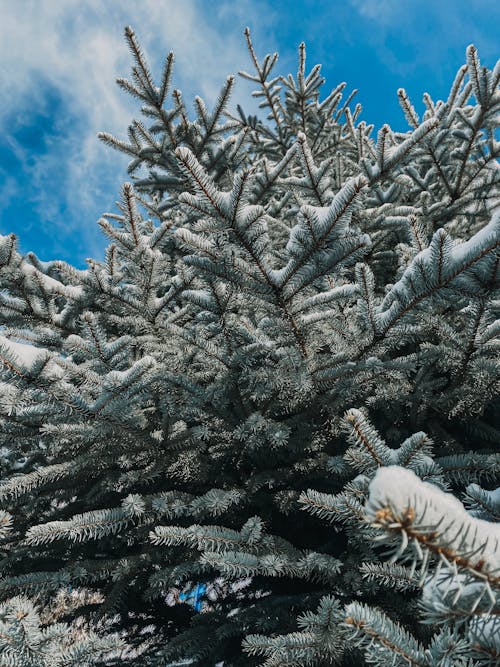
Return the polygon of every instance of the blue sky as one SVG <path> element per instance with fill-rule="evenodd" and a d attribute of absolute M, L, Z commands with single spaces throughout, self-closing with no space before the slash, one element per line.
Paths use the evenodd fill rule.
<path fill-rule="evenodd" d="M 297 44 L 305 40 L 309 67 L 320 62 L 327 80 L 325 92 L 342 81 L 359 90 L 358 99 L 363 105 L 363 119 L 378 126 L 386 122 L 399 131 L 407 130 L 396 96 L 397 87 L 404 86 L 419 109 L 425 90 L 435 99 L 446 96 L 457 68 L 463 63 L 466 45 L 475 43 L 483 63 L 492 68 L 499 54 L 500 3 L 490 0 L 309 0 L 290 2 L 283 0 L 106 0 L 0 0 L 0 234 L 17 233 L 22 251 L 33 250 L 42 260 L 63 259 L 83 268 L 86 257 L 102 258 L 106 242 L 96 223 L 102 213 L 113 210 L 122 182 L 126 180 L 126 158 L 103 146 L 95 136 L 100 129 L 124 137 L 129 121 L 137 114 L 138 106 L 114 85 L 116 77 L 129 75 L 130 59 L 122 35 L 125 24 L 132 25 L 148 55 L 153 71 L 158 73 L 164 55 L 171 49 L 176 54 L 175 86 L 181 89 L 187 102 L 197 94 L 212 103 L 227 74 L 250 68 L 242 30 L 250 25 L 258 55 L 278 51 L 280 73 L 296 72 Z M 248 84 L 240 82 L 232 101 L 254 110 Z"/>

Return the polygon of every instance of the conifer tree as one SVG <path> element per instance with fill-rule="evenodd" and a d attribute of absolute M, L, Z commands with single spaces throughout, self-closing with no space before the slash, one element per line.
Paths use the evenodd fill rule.
<path fill-rule="evenodd" d="M 141 102 L 145 121 L 133 120 L 125 141 L 103 132 L 103 141 L 129 156 L 133 184 L 125 184 L 117 213 L 106 214 L 99 223 L 110 241 L 104 262 L 89 260 L 85 270 L 19 253 L 14 235 L 0 237 L 0 381 L 2 550 L 0 592 L 7 616 L 17 604 L 30 609 L 30 631 L 41 637 L 31 599 L 44 610 L 59 601 L 61 647 L 52 649 L 62 657 L 74 624 L 89 623 L 94 664 L 169 665 L 410 665 L 430 667 L 495 665 L 500 657 L 498 634 L 500 551 L 498 529 L 499 432 L 500 230 L 497 139 L 500 64 L 488 71 L 471 45 L 446 100 L 433 101 L 426 93 L 421 118 L 403 89 L 397 91 L 410 131 L 400 134 L 384 124 L 375 137 L 342 83 L 325 95 L 319 65 L 308 71 L 303 43 L 296 77 L 276 75 L 277 53 L 260 60 L 246 31 L 253 72 L 240 74 L 254 82 L 264 118 L 227 110 L 234 79 L 229 76 L 212 111 L 197 97 L 192 116 L 178 90 L 172 90 L 173 55 L 169 53 L 157 85 L 132 29 L 125 30 L 134 61 L 131 78 L 117 83 Z M 25 659 L 0 646 L 0 654 L 17 667 Z"/>

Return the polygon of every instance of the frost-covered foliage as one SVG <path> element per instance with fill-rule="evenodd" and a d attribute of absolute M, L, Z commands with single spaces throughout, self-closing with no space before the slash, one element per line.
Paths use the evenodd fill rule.
<path fill-rule="evenodd" d="M 500 604 L 500 524 L 475 517 L 449 490 L 454 484 L 456 469 L 449 466 L 449 458 L 432 458 L 432 443 L 422 431 L 410 436 L 397 448 L 389 448 L 361 411 L 349 410 L 344 421 L 351 445 L 344 457 L 359 474 L 336 495 L 307 490 L 299 500 L 310 512 L 333 523 L 345 523 L 349 532 L 351 552 L 344 561 L 344 568 L 361 573 L 368 586 L 363 596 L 339 609 L 339 603 L 345 596 L 345 586 L 338 589 L 338 598 L 325 597 L 322 604 L 335 604 L 335 632 L 344 651 L 356 648 L 362 652 L 368 664 L 387 665 L 451 666 L 456 665 L 496 665 L 500 654 L 498 611 Z M 320 639 L 315 638 L 305 657 L 295 636 L 280 637 L 299 666 L 309 654 L 313 662 L 318 661 L 324 646 Z M 249 636 L 246 641 L 249 651 L 258 642 L 270 665 L 274 664 L 273 646 L 262 638 Z M 410 613 L 412 609 L 420 622 L 436 629 L 431 634 L 415 624 L 399 622 L 403 612 Z M 498 468 L 498 458 L 491 457 L 489 471 L 485 460 L 485 478 Z M 399 614 L 393 613 L 394 597 L 399 599 Z M 483 495 L 489 499 L 499 493 L 482 490 Z M 476 496 L 480 487 L 472 483 Z M 336 646 L 332 659 L 341 651 Z M 320 604 L 317 614 L 323 618 Z"/>
<path fill-rule="evenodd" d="M 75 624 L 71 625 L 60 622 L 42 622 L 39 613 L 30 600 L 23 596 L 16 596 L 0 604 L 0 666 L 5 667 L 21 666 L 26 667 L 83 667 L 99 664 L 118 655 L 121 648 L 119 639 L 104 638 Z"/>
<path fill-rule="evenodd" d="M 125 33 L 134 58 L 132 78 L 118 83 L 141 102 L 145 121 L 132 121 L 126 142 L 104 133 L 101 139 L 130 156 L 134 185 L 125 184 L 118 214 L 106 214 L 99 224 L 111 241 L 104 262 L 90 261 L 86 270 L 18 253 L 14 236 L 0 237 L 0 430 L 2 550 L 0 596 L 26 595 L 47 606 L 59 600 L 69 623 L 80 618 L 125 638 L 122 652 L 95 664 L 239 666 L 396 665 L 483 667 L 498 661 L 498 544 L 478 527 L 498 520 L 499 436 L 500 230 L 497 126 L 500 66 L 486 70 L 471 46 L 446 100 L 434 101 L 426 94 L 421 118 L 402 89 L 398 94 L 411 130 L 403 134 L 382 126 L 375 139 L 343 83 L 324 95 L 319 65 L 308 72 L 301 44 L 297 76 L 275 76 L 276 54 L 259 60 L 246 31 L 253 71 L 241 74 L 255 83 L 266 119 L 227 110 L 234 79 L 228 78 L 212 111 L 196 97 L 193 117 L 171 84 L 173 57 L 170 53 L 157 86 L 131 29 Z M 467 511 L 449 498 L 444 492 L 463 498 Z M 452 517 L 439 517 L 443 507 L 453 506 Z M 70 586 L 77 601 L 63 596 Z"/>

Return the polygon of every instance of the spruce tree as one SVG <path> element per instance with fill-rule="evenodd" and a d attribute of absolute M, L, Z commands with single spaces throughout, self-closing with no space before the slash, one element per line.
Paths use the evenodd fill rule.
<path fill-rule="evenodd" d="M 446 100 L 433 101 L 426 93 L 421 118 L 403 89 L 397 92 L 410 129 L 400 134 L 384 124 L 375 137 L 342 83 L 325 95 L 319 65 L 308 71 L 303 43 L 296 77 L 275 75 L 277 53 L 259 60 L 246 30 L 252 72 L 240 74 L 255 83 L 265 118 L 227 109 L 234 80 L 229 76 L 212 111 L 196 97 L 193 116 L 172 84 L 173 54 L 168 54 L 158 86 L 131 28 L 125 33 L 134 61 L 131 78 L 117 83 L 141 102 L 145 121 L 133 120 L 125 141 L 103 133 L 102 140 L 129 156 L 133 184 L 125 184 L 117 212 L 99 221 L 110 242 L 104 262 L 89 260 L 85 270 L 19 253 L 14 235 L 0 237 L 0 378 L 2 542 L 0 620 L 24 608 L 30 616 L 32 663 L 2 644 L 0 655 L 6 665 L 47 665 L 38 623 L 56 623 L 50 650 L 62 666 L 75 627 L 83 623 L 89 658 L 95 665 L 350 665 L 481 666 L 499 664 L 500 554 L 498 479 L 500 475 L 498 391 L 500 241 L 498 127 L 500 64 L 488 71 L 471 45 Z"/>

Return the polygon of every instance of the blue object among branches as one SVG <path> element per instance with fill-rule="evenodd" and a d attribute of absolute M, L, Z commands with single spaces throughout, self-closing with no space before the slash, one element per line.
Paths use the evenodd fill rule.
<path fill-rule="evenodd" d="M 206 584 L 196 584 L 196 586 L 188 591 L 180 593 L 179 598 L 180 602 L 185 602 L 192 605 L 197 612 L 201 611 L 202 605 L 202 600 L 207 590 Z"/>

